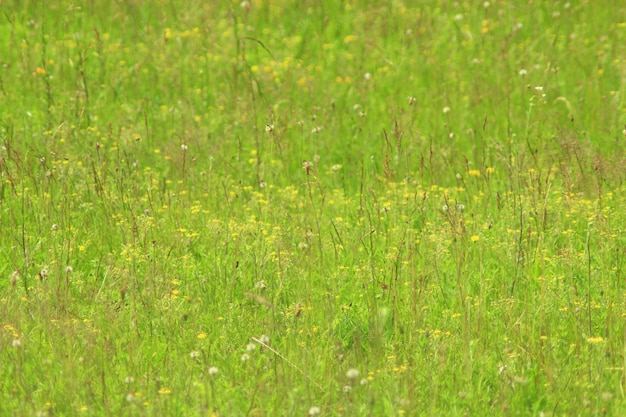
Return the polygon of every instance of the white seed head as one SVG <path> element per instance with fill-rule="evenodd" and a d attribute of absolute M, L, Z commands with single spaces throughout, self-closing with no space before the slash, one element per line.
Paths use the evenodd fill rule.
<path fill-rule="evenodd" d="M 308 411 L 309 416 L 315 416 L 319 415 L 321 411 L 319 407 L 315 406 L 311 406 L 313 407 L 310 407 L 309 412 Z"/>
<path fill-rule="evenodd" d="M 358 378 L 360 374 L 357 368 L 350 368 L 346 373 L 346 377 L 351 380 L 354 380 Z"/>

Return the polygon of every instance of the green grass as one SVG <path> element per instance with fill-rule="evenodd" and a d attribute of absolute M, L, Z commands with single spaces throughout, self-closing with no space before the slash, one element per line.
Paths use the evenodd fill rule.
<path fill-rule="evenodd" d="M 340 1 L 244 1 L 46 2 L 0 1 L 0 416 L 142 416 L 187 415 L 244 416 L 371 415 L 617 416 L 626 414 L 626 264 L 626 8 L 613 1 L 457 2 Z"/>

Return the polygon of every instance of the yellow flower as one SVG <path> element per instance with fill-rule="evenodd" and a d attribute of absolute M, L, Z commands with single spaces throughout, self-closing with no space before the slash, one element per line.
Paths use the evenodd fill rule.
<path fill-rule="evenodd" d="M 470 239 L 472 242 L 476 242 L 481 238 L 478 235 L 474 235 L 470 237 Z"/>
<path fill-rule="evenodd" d="M 203 332 L 201 334 L 200 332 L 197 336 L 198 339 L 205 339 L 207 336 L 207 334 Z"/>

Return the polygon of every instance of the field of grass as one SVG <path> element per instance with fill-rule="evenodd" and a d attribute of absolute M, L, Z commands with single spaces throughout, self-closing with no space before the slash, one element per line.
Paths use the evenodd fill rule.
<path fill-rule="evenodd" d="M 0 0 L 0 416 L 398 416 L 591 416 L 626 415 L 626 5 L 613 1 L 289 1 L 131 1 L 49 2 Z"/>

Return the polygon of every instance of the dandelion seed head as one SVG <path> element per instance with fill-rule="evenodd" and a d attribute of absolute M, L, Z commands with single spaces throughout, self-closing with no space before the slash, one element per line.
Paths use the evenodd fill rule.
<path fill-rule="evenodd" d="M 249 352 L 253 352 L 256 348 L 256 344 L 252 343 L 250 343 L 246 345 L 246 350 Z"/>
<path fill-rule="evenodd" d="M 269 344 L 270 342 L 270 338 L 264 334 L 260 336 L 259 340 L 264 344 Z"/>
<path fill-rule="evenodd" d="M 446 114 L 450 112 L 451 111 L 450 107 L 446 106 L 447 107 L 444 107 L 442 111 L 443 111 L 444 114 Z"/>
<path fill-rule="evenodd" d="M 241 358 L 242 362 L 247 362 L 250 358 L 249 354 L 245 353 L 243 354 L 242 354 Z"/>
<path fill-rule="evenodd" d="M 319 415 L 321 411 L 319 407 L 315 406 L 311 406 L 308 412 L 309 416 L 315 416 Z"/>
<path fill-rule="evenodd" d="M 354 380 L 358 378 L 360 374 L 357 368 L 350 368 L 346 373 L 346 377 L 351 380 Z"/>
<path fill-rule="evenodd" d="M 191 353 L 190 351 L 190 356 L 192 359 L 196 359 L 200 356 L 200 352 L 198 351 L 192 351 Z"/>
<path fill-rule="evenodd" d="M 208 373 L 210 376 L 214 376 L 218 374 L 219 371 L 217 367 L 213 366 L 212 366 L 208 368 Z"/>
<path fill-rule="evenodd" d="M 66 273 L 70 274 L 74 271 L 73 270 L 72 266 L 68 265 L 65 269 Z"/>

